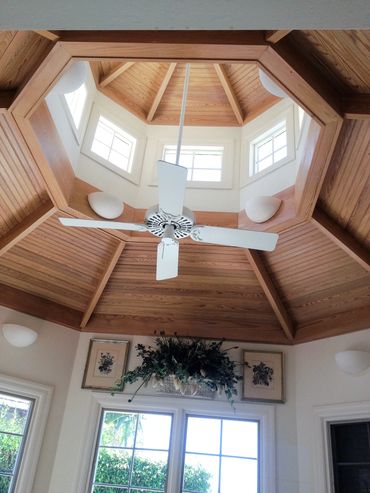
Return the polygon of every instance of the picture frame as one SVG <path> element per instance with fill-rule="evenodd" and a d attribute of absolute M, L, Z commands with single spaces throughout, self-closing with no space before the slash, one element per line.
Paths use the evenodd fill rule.
<path fill-rule="evenodd" d="M 244 350 L 243 355 L 244 372 L 243 379 L 243 400 L 272 403 L 285 403 L 284 386 L 284 368 L 283 353 L 281 352 L 250 350 Z"/>
<path fill-rule="evenodd" d="M 87 389 L 105 391 L 112 391 L 113 387 L 115 392 L 122 392 L 123 388 L 123 384 L 117 387 L 117 383 L 123 375 L 126 367 L 129 345 L 129 341 L 119 340 L 95 339 L 91 339 L 90 342 L 82 384 L 82 388 Z"/>

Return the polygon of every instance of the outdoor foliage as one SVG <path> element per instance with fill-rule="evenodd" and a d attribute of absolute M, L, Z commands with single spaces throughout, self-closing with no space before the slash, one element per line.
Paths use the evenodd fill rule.
<path fill-rule="evenodd" d="M 131 454 L 117 454 L 109 452 L 105 449 L 101 449 L 100 451 L 96 474 L 95 482 L 121 485 L 128 484 L 131 461 Z M 138 486 L 138 493 L 141 487 L 160 489 L 165 490 L 167 464 L 159 461 L 155 462 L 142 458 L 136 457 L 134 463 L 132 479 L 132 486 Z M 185 482 L 187 489 L 201 493 L 207 493 L 209 486 L 210 475 L 204 468 L 188 466 L 185 469 Z M 95 487 L 94 493 L 116 493 L 116 488 L 103 488 Z"/>

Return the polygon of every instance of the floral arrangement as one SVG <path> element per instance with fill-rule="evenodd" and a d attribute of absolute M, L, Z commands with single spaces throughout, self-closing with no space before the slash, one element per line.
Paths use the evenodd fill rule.
<path fill-rule="evenodd" d="M 185 385 L 192 385 L 194 389 L 198 386 L 204 386 L 212 391 L 224 393 L 229 401 L 233 402 L 233 396 L 237 394 L 236 384 L 243 378 L 235 373 L 237 363 L 231 360 L 226 352 L 237 347 L 222 349 L 223 340 L 215 342 L 192 338 L 166 337 L 162 334 L 155 341 L 155 347 L 138 344 L 136 348 L 138 356 L 142 358 L 142 364 L 134 369 L 125 373 L 118 384 L 133 383 L 142 379 L 142 383 L 129 401 L 130 403 L 142 386 L 148 384 L 151 379 L 154 384 L 162 383 L 165 378 L 172 376 L 175 388 L 183 393 Z"/>

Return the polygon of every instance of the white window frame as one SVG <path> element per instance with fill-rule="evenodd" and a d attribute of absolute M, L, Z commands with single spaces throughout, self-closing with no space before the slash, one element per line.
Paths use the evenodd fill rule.
<path fill-rule="evenodd" d="M 81 145 L 90 113 L 92 105 L 93 105 L 94 95 L 96 91 L 95 84 L 90 70 L 87 70 L 87 79 L 82 83 L 86 85 L 87 95 L 86 99 L 82 113 L 81 119 L 78 128 L 76 126 L 68 104 L 64 94 L 60 94 L 60 101 L 66 116 L 69 124 L 72 130 L 73 135 L 78 145 Z"/>
<path fill-rule="evenodd" d="M 206 147 L 223 147 L 223 153 L 221 175 L 221 182 L 207 181 L 187 181 L 187 189 L 233 189 L 234 157 L 235 153 L 234 149 L 235 145 L 234 141 L 230 139 L 226 140 L 194 139 L 184 139 L 182 145 L 186 146 L 195 147 L 203 146 Z M 158 140 L 156 156 L 158 161 L 159 160 L 163 159 L 164 151 L 165 146 L 176 146 L 177 142 L 174 138 Z M 156 177 L 157 170 L 155 161 L 153 164 L 151 186 L 157 186 Z"/>
<path fill-rule="evenodd" d="M 259 422 L 259 493 L 275 493 L 276 489 L 275 440 L 275 410 L 274 406 L 255 404 L 249 404 L 242 402 L 235 403 L 235 409 L 232 408 L 228 402 L 197 399 L 176 398 L 152 396 L 136 396 L 132 405 L 127 402 L 128 395 L 121 394 L 113 396 L 94 393 L 86 432 L 84 448 L 87 452 L 80 464 L 81 473 L 77 490 L 85 493 L 89 492 L 89 483 L 94 464 L 95 449 L 97 442 L 101 414 L 103 409 L 113 409 L 119 411 L 152 412 L 160 412 L 172 414 L 173 418 L 172 424 L 171 445 L 169 458 L 168 485 L 168 492 L 176 492 L 181 491 L 182 469 L 183 454 L 185 449 L 185 437 L 183 431 L 186 415 L 195 415 L 199 416 L 250 420 Z M 176 453 L 170 452 L 176 449 Z"/>
<path fill-rule="evenodd" d="M 243 188 L 250 183 L 260 179 L 268 174 L 273 172 L 292 161 L 296 158 L 296 136 L 294 112 L 294 105 L 288 101 L 289 105 L 287 108 L 281 110 L 266 122 L 262 122 L 258 127 L 250 132 L 242 141 L 241 150 L 242 154 L 241 165 L 241 173 L 240 188 Z M 254 174 L 254 148 L 255 144 L 267 137 L 269 133 L 284 121 L 286 122 L 287 142 L 287 156 L 266 169 Z"/>
<path fill-rule="evenodd" d="M 137 132 L 138 131 L 129 124 L 124 122 L 112 112 L 95 103 L 93 106 L 82 146 L 82 153 L 94 161 L 100 164 L 112 172 L 120 176 L 137 185 L 139 184 L 140 179 L 143 155 L 143 151 L 145 148 L 145 140 L 143 136 Z M 94 153 L 91 149 L 94 139 L 96 129 L 100 116 L 105 118 L 131 136 L 136 140 L 135 148 L 130 173 L 116 166 L 109 161 Z"/>
<path fill-rule="evenodd" d="M 314 467 L 315 493 L 334 493 L 334 487 L 330 435 L 330 424 L 370 420 L 370 401 L 319 406 L 314 407 Z"/>
<path fill-rule="evenodd" d="M 0 374 L 0 392 L 12 394 L 20 397 L 33 400 L 33 407 L 26 438 L 19 467 L 14 493 L 31 493 L 35 474 L 50 407 L 52 395 L 52 387 L 36 383 L 2 374 Z"/>

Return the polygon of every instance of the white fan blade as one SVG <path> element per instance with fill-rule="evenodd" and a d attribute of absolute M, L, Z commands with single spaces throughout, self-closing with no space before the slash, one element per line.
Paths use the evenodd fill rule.
<path fill-rule="evenodd" d="M 157 251 L 157 259 L 156 276 L 156 280 L 161 280 L 173 278 L 178 276 L 179 245 L 178 241 L 174 240 L 169 242 L 164 239 L 158 244 Z"/>
<path fill-rule="evenodd" d="M 239 229 L 205 226 L 194 226 L 191 233 L 191 238 L 196 241 L 221 245 L 240 247 L 244 248 L 271 251 L 275 249 L 279 234 L 263 232 L 251 231 Z"/>
<path fill-rule="evenodd" d="M 187 175 L 187 168 L 186 168 L 159 160 L 157 169 L 158 177 L 159 208 L 163 211 L 174 216 L 178 216 L 182 214 L 185 194 Z"/>
<path fill-rule="evenodd" d="M 71 218 L 59 218 L 59 220 L 63 225 L 73 227 L 95 228 L 112 229 L 118 230 L 141 231 L 147 231 L 146 225 L 142 224 L 129 223 L 116 221 L 94 220 L 90 220 Z"/>

